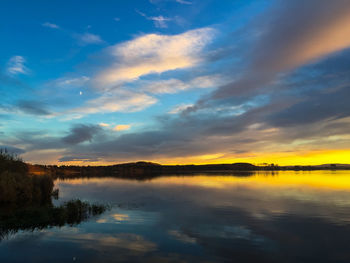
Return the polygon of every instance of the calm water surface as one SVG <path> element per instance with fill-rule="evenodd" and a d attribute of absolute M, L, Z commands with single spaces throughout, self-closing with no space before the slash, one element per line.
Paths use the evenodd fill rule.
<path fill-rule="evenodd" d="M 140 181 L 111 178 L 73 179 L 55 182 L 60 191 L 60 198 L 56 204 L 72 199 L 77 198 L 91 202 L 106 203 L 112 205 L 110 210 L 79 225 L 20 232 L 12 235 L 0 242 L 0 262 L 152 262 L 350 262 L 350 171 L 317 171 L 313 172 L 298 172 L 259 173 L 248 176 L 223 176 L 202 175 L 190 177 L 163 177 L 145 181 Z"/>

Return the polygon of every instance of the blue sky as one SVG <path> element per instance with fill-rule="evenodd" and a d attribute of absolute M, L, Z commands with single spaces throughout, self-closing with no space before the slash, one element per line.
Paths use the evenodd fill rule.
<path fill-rule="evenodd" d="M 1 50 L 0 55 L 0 146 L 21 154 L 26 161 L 37 163 L 78 164 L 107 163 L 141 160 L 158 161 L 164 163 L 192 163 L 248 161 L 258 163 L 276 159 L 276 153 L 283 157 L 280 162 L 310 162 L 307 156 L 333 156 L 332 161 L 342 161 L 349 152 L 349 106 L 345 100 L 349 94 L 347 70 L 350 40 L 348 36 L 350 22 L 347 16 L 350 7 L 347 1 L 339 0 L 332 2 L 311 0 L 306 3 L 298 0 L 292 3 L 281 1 L 211 1 L 181 0 L 95 1 L 13 1 L 5 0 L 1 2 L 0 17 Z"/>

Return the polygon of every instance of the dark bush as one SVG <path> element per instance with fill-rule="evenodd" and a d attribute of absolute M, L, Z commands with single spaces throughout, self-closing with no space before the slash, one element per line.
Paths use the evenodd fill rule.
<path fill-rule="evenodd" d="M 28 172 L 28 168 L 27 166 L 17 155 L 9 153 L 5 150 L 4 149 L 0 149 L 0 173 L 4 171 L 6 171 L 18 173 L 23 174 Z"/>

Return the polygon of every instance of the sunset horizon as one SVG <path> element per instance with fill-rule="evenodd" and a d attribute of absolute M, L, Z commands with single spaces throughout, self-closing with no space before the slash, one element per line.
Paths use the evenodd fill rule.
<path fill-rule="evenodd" d="M 132 262 L 215 263 L 233 262 L 248 263 L 350 263 L 350 0 L 0 0 L 0 263 Z"/>
<path fill-rule="evenodd" d="M 39 1 L 35 6 L 25 1 L 5 1 L 0 23 L 8 26 L 0 29 L 3 43 L 0 59 L 0 93 L 3 99 L 0 105 L 0 148 L 19 155 L 28 163 L 68 165 L 102 165 L 143 160 L 166 164 L 187 164 L 248 162 L 253 163 L 275 163 L 279 165 L 317 165 L 327 163 L 350 163 L 350 137 L 349 78 L 347 72 L 350 42 L 350 7 L 347 1 L 339 0 L 330 5 L 325 1 L 292 2 L 274 1 L 203 1 L 157 0 L 122 2 L 100 5 L 93 1 L 86 4 L 63 2 L 56 8 L 54 2 Z M 71 10 L 75 16 L 65 16 L 65 10 Z"/>
<path fill-rule="evenodd" d="M 339 164 L 350 165 L 348 151 L 312 151 L 314 152 L 296 153 L 272 153 L 266 157 L 260 156 L 254 152 L 246 157 L 226 158 L 215 157 L 221 154 L 213 155 L 205 155 L 187 158 L 183 159 L 179 158 L 175 158 L 167 160 L 161 159 L 128 159 L 116 161 L 102 162 L 101 161 L 95 162 L 84 161 L 84 160 L 65 162 L 28 162 L 32 164 L 47 165 L 56 165 L 93 166 L 100 166 L 98 165 L 106 166 L 125 163 L 140 162 L 148 162 L 157 163 L 163 165 L 192 165 L 215 164 L 249 163 L 259 166 L 264 166 L 273 164 L 280 166 L 315 166 L 327 164 Z"/>

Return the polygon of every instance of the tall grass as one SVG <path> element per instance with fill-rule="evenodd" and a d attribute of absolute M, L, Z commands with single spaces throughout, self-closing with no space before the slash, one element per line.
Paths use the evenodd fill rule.
<path fill-rule="evenodd" d="M 35 203 L 43 203 L 50 200 L 54 185 L 53 180 L 50 175 L 33 175 L 29 174 L 27 164 L 22 161 L 18 156 L 9 153 L 5 150 L 0 150 L 0 203 L 18 203 L 22 204 Z"/>

